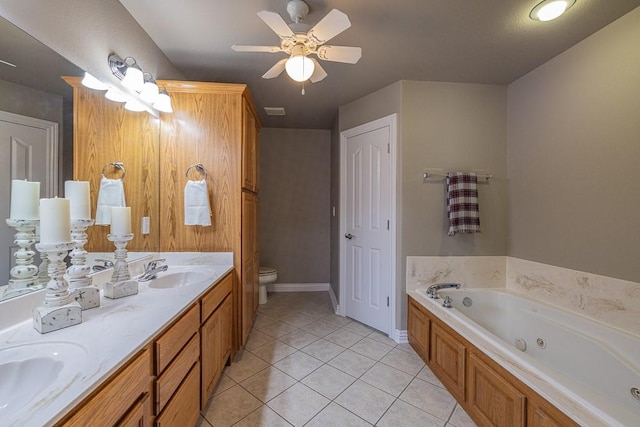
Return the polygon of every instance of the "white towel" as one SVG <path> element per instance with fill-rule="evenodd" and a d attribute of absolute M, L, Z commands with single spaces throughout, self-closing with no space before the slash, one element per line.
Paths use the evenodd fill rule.
<path fill-rule="evenodd" d="M 199 181 L 188 180 L 184 191 L 184 209 L 185 225 L 190 225 L 211 226 L 211 212 L 208 194 L 207 182 L 204 179 Z"/>
<path fill-rule="evenodd" d="M 111 221 L 111 207 L 126 207 L 124 189 L 122 179 L 110 179 L 103 176 L 101 180 L 97 201 L 96 218 L 96 225 L 110 225 Z"/>

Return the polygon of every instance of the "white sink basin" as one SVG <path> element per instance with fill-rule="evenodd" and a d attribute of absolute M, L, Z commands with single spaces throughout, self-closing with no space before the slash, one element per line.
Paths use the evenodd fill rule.
<path fill-rule="evenodd" d="M 216 277 L 212 271 L 202 270 L 188 270 L 183 270 L 173 271 L 169 270 L 168 272 L 159 274 L 157 278 L 148 282 L 148 286 L 151 288 L 160 289 L 175 288 L 193 285 L 194 284 L 201 284 L 205 282 L 211 283 Z"/>
<path fill-rule="evenodd" d="M 73 343 L 63 342 L 44 342 L 42 343 L 30 343 L 0 348 L 0 420 L 4 422 L 18 416 L 22 412 L 48 396 L 54 396 L 56 392 L 65 389 L 74 379 L 76 375 L 82 368 L 87 356 L 86 350 L 81 346 Z"/>

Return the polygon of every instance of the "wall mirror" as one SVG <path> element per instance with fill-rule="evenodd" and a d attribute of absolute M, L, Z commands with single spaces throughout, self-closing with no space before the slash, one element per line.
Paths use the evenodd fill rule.
<path fill-rule="evenodd" d="M 57 53 L 5 19 L 0 16 L 0 60 L 8 62 L 0 62 L 0 111 L 27 117 L 32 117 L 58 124 L 57 180 L 57 186 L 48 189 L 41 185 L 41 197 L 64 196 L 64 181 L 74 177 L 73 150 L 73 89 L 60 76 L 83 76 L 83 71 Z M 6 285 L 10 278 L 10 269 L 15 263 L 14 253 L 18 248 L 14 241 L 15 230 L 7 225 L 5 221 L 10 215 L 10 196 L 11 180 L 25 178 L 13 176 L 11 145 L 11 130 L 0 135 L 2 147 L 0 153 L 2 189 L 5 202 L 0 205 L 0 246 L 2 250 L 0 264 L 0 301 L 21 295 L 26 292 L 6 293 Z M 109 251 L 109 246 L 103 244 L 99 253 L 91 253 L 88 258 L 92 262 L 97 258 L 113 258 L 113 253 Z M 159 249 L 147 246 L 142 250 L 131 249 L 128 259 L 133 260 Z M 130 180 L 125 183 L 125 192 L 135 191 L 145 183 Z M 93 238 L 101 238 L 107 234 L 109 226 L 101 226 Z M 140 231 L 136 219 L 132 219 L 134 234 Z M 92 216 L 95 217 L 96 201 L 92 193 Z M 131 196 L 127 201 L 127 205 L 134 205 L 136 198 Z M 114 158 L 113 161 L 121 161 L 127 166 L 127 158 Z M 156 167 L 157 159 L 149 157 L 148 162 Z M 0 120 L 0 132 L 7 123 Z M 146 212 L 147 215 L 158 217 L 157 213 Z M 157 228 L 152 228 L 151 233 L 157 233 Z M 41 261 L 35 259 L 36 266 Z"/>

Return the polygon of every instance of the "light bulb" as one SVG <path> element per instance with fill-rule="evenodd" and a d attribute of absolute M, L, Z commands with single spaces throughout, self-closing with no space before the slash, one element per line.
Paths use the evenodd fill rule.
<path fill-rule="evenodd" d="M 143 73 L 139 67 L 135 64 L 128 67 L 125 73 L 125 75 L 121 82 L 122 85 L 127 88 L 138 92 L 142 91 L 144 83 Z"/>
<path fill-rule="evenodd" d="M 112 87 L 110 87 L 105 94 L 105 98 L 115 102 L 124 102 L 128 100 L 128 97 L 118 90 Z"/>
<path fill-rule="evenodd" d="M 288 59 L 285 65 L 286 70 L 288 75 L 294 80 L 300 82 L 306 81 L 310 78 L 314 71 L 315 65 L 311 59 L 303 55 L 296 55 Z"/>
<path fill-rule="evenodd" d="M 140 95 L 141 99 L 146 102 L 153 103 L 155 102 L 159 95 L 159 90 L 157 84 L 147 80 L 144 84 L 142 91 Z"/>
<path fill-rule="evenodd" d="M 171 103 L 171 99 L 167 92 L 164 89 L 158 96 L 156 102 L 152 106 L 159 111 L 167 113 L 172 113 L 173 111 Z"/>
<path fill-rule="evenodd" d="M 530 16 L 532 19 L 546 22 L 557 18 L 560 16 L 575 3 L 575 0 L 545 0 L 532 9 Z"/>
<path fill-rule="evenodd" d="M 88 88 L 98 90 L 106 90 L 110 87 L 107 85 L 103 83 L 91 74 L 87 72 L 86 71 L 84 77 L 81 81 L 82 85 Z"/>

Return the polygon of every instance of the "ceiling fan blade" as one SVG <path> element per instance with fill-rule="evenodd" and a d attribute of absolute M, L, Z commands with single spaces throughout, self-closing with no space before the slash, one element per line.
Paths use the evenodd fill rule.
<path fill-rule="evenodd" d="M 288 59 L 289 58 L 285 58 L 279 61 L 262 76 L 262 78 L 267 79 L 271 79 L 279 76 L 285 69 L 285 64 Z"/>
<path fill-rule="evenodd" d="M 257 13 L 260 18 L 282 39 L 287 39 L 295 37 L 294 33 L 281 16 L 277 13 L 269 11 L 264 10 Z"/>
<path fill-rule="evenodd" d="M 307 33 L 308 37 L 320 44 L 322 44 L 339 34 L 351 26 L 348 16 L 344 13 L 336 9 L 333 9 Z"/>
<path fill-rule="evenodd" d="M 320 81 L 327 77 L 327 73 L 326 72 L 315 58 L 311 58 L 315 66 L 314 71 L 310 79 L 312 83 L 315 83 Z"/>
<path fill-rule="evenodd" d="M 362 50 L 360 47 L 334 46 L 326 45 L 318 48 L 317 53 L 318 57 L 321 59 L 330 61 L 347 63 L 354 64 L 358 62 L 362 54 Z"/>
<path fill-rule="evenodd" d="M 241 45 L 234 45 L 230 48 L 237 52 L 263 52 L 274 53 L 281 52 L 281 48 L 276 46 L 263 46 Z"/>

